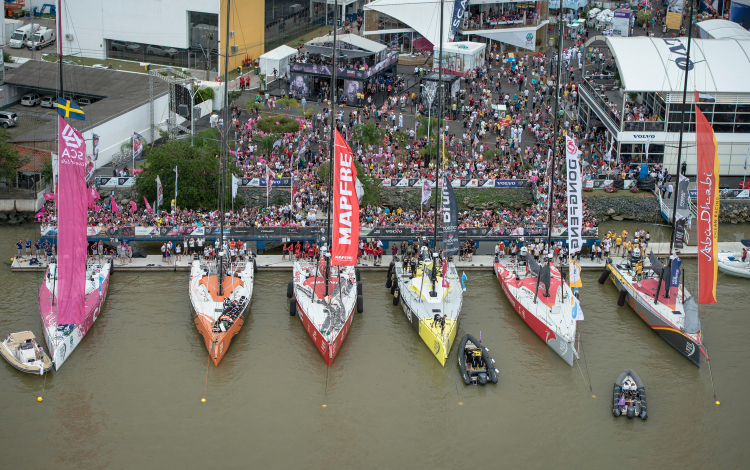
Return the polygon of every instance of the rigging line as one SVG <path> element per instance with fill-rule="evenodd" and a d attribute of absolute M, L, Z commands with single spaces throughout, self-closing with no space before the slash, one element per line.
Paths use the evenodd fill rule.
<path fill-rule="evenodd" d="M 325 392 L 326 397 L 327 395 L 328 386 L 330 374 L 330 365 L 328 365 L 327 372 L 326 387 Z M 329 346 L 330 348 L 330 345 Z"/>
<path fill-rule="evenodd" d="M 208 377 L 210 365 L 210 352 L 207 358 L 207 366 L 206 377 L 204 387 L 204 391 L 203 398 L 204 400 L 207 392 L 207 387 Z"/>
<path fill-rule="evenodd" d="M 159 127 L 163 121 L 163 118 L 165 113 L 169 106 L 169 101 L 168 99 L 166 105 L 159 122 Z M 156 140 L 155 136 L 151 136 L 152 138 L 152 142 L 151 149 L 149 150 L 153 150 L 153 148 L 157 139 Z"/>
<path fill-rule="evenodd" d="M 588 368 L 587 363 L 587 359 L 585 354 L 583 354 L 583 349 L 582 342 L 580 334 L 580 329 L 579 331 L 579 345 L 581 348 L 582 355 L 584 356 L 584 360 L 587 371 L 587 375 L 589 380 L 589 383 L 590 391 L 594 392 L 593 391 L 591 384 L 591 382 Z M 581 363 L 579 359 L 578 363 Z M 580 364 L 579 365 L 579 370 L 580 368 Z"/>

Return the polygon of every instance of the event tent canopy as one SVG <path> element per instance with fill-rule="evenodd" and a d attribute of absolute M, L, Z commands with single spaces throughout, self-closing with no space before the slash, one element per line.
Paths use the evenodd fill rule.
<path fill-rule="evenodd" d="M 750 32 L 738 24 L 731 21 L 720 19 L 714 19 L 710 20 L 704 21 L 696 24 L 699 36 L 704 39 L 750 39 Z"/>
<path fill-rule="evenodd" d="M 624 89 L 628 91 L 657 91 L 682 94 L 686 60 L 687 38 L 672 38 L 668 39 L 643 37 L 617 38 L 607 37 L 606 41 L 616 61 Z M 750 74 L 750 40 L 727 39 L 723 40 L 701 39 L 693 39 L 691 47 L 691 60 L 693 67 L 689 72 L 688 90 L 710 93 L 750 93 L 750 82 L 747 78 Z"/>
<path fill-rule="evenodd" d="M 364 38 L 364 37 L 353 34 L 346 34 L 342 35 L 337 35 L 337 44 L 341 54 L 351 58 L 366 57 L 380 52 L 388 48 L 384 44 Z M 314 38 L 305 44 L 305 48 L 311 53 L 320 54 L 330 53 L 332 49 L 333 39 L 333 35 L 331 34 L 325 36 Z"/>
<path fill-rule="evenodd" d="M 268 77 L 273 76 L 273 70 L 276 69 L 279 77 L 286 74 L 286 69 L 289 62 L 289 57 L 297 55 L 297 50 L 287 45 L 282 45 L 277 48 L 270 51 L 260 56 L 259 59 L 260 74 L 264 74 Z"/>
<path fill-rule="evenodd" d="M 364 6 L 364 10 L 374 10 L 391 17 L 409 26 L 433 44 L 440 44 L 439 36 L 440 2 L 436 0 L 410 0 L 406 2 L 402 0 L 376 0 Z M 449 39 L 450 27 L 454 10 L 455 0 L 444 0 L 443 15 L 443 39 L 446 43 Z"/>

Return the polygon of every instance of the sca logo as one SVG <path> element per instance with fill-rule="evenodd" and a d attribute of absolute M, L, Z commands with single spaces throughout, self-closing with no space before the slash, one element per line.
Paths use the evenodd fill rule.
<path fill-rule="evenodd" d="M 533 37 L 533 34 L 532 33 L 528 33 L 526 36 L 526 38 L 527 42 L 528 42 L 532 41 Z"/>

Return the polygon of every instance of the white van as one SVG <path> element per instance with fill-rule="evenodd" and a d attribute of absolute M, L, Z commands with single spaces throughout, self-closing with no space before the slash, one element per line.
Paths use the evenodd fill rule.
<path fill-rule="evenodd" d="M 27 42 L 26 46 L 30 49 L 40 49 L 52 44 L 55 42 L 55 34 L 54 30 L 47 28 L 40 28 L 37 32 L 32 35 L 31 39 Z"/>
<path fill-rule="evenodd" d="M 37 24 L 33 24 L 33 30 L 31 24 L 27 24 L 15 30 L 10 39 L 9 42 L 10 47 L 15 48 L 24 48 L 27 42 L 31 37 L 31 35 L 40 29 L 41 25 Z"/>

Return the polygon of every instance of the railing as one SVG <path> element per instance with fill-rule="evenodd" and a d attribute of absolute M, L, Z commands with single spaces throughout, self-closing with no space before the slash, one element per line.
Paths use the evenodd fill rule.
<path fill-rule="evenodd" d="M 623 131 L 648 132 L 664 132 L 665 122 L 663 121 L 625 121 L 623 127 Z"/>
<path fill-rule="evenodd" d="M 601 96 L 599 93 L 599 89 L 587 79 L 580 82 L 580 88 L 586 92 L 587 94 L 604 113 L 616 129 L 620 129 L 621 120 L 620 117 L 616 116 L 607 103 Z M 612 80 L 612 85 L 615 83 Z"/>

